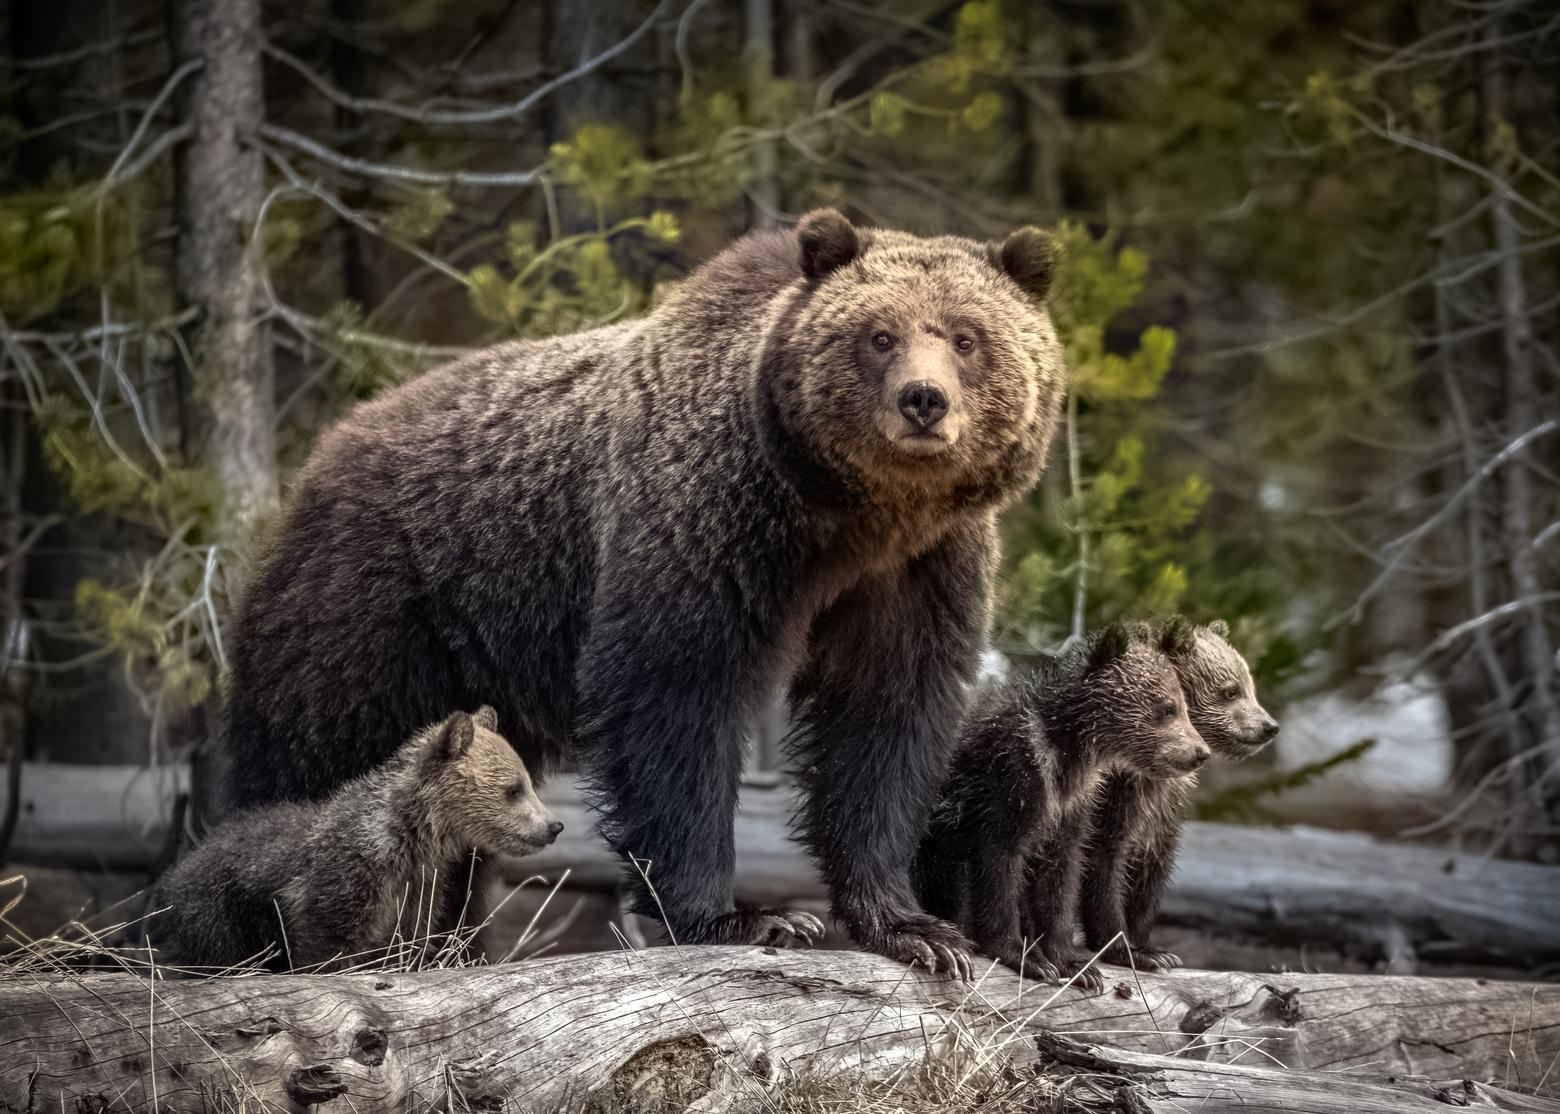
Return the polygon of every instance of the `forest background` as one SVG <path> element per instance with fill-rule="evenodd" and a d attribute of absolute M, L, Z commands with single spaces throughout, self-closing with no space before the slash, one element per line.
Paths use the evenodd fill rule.
<path fill-rule="evenodd" d="M 350 406 L 475 345 L 579 330 L 633 316 L 733 237 L 832 204 L 864 223 L 988 238 L 1029 222 L 1059 228 L 1069 259 L 1052 304 L 1074 375 L 1063 435 L 1043 486 L 1010 514 L 997 650 L 1023 663 L 1121 614 L 1228 618 L 1276 713 L 1322 699 L 1434 702 L 1449 752 L 1449 776 L 1415 818 L 1419 834 L 1552 862 L 1560 810 L 1560 312 L 1560 12 L 1538 1 L 1002 0 L 676 0 L 585 3 L 580 0 L 57 0 L 0 7 L 0 738 L 16 781 L 25 760 L 166 767 L 203 751 L 220 697 L 224 622 L 289 478 L 321 428 Z M 1250 785 L 1203 801 L 1216 815 L 1265 816 Z M 1309 777 L 1316 757 L 1281 759 L 1279 772 L 1253 774 L 1263 792 Z M 1357 759 L 1369 741 L 1341 732 L 1320 755 Z"/>

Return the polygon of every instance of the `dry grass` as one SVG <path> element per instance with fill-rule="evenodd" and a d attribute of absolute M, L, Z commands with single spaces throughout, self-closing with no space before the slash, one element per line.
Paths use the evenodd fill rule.
<path fill-rule="evenodd" d="M 147 908 L 150 892 L 140 891 L 89 917 L 75 917 L 43 937 L 30 936 L 10 918 L 27 896 L 27 876 L 19 874 L 0 879 L 0 977 L 115 971 L 148 978 L 193 977 L 248 977 L 267 974 L 278 950 L 285 951 L 285 943 L 226 968 L 180 967 L 159 963 L 154 943 L 158 917 L 164 910 Z M 567 872 L 553 884 L 536 875 L 511 888 L 480 923 L 465 924 L 465 912 L 452 932 L 433 932 L 430 925 L 432 886 L 404 893 L 393 936 L 387 947 L 332 958 L 327 962 L 291 969 L 299 974 L 398 973 L 488 964 L 476 945 L 477 938 L 511 899 L 530 886 L 549 886 L 547 895 L 514 943 L 494 963 L 534 958 L 551 950 L 571 926 L 583 903 L 579 901 L 543 929 L 541 921 L 568 877 Z"/>

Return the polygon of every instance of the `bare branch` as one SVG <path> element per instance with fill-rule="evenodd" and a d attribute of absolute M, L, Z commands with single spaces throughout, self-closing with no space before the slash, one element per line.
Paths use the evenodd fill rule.
<path fill-rule="evenodd" d="M 557 90 L 592 73 L 629 49 L 643 37 L 670 6 L 670 0 L 660 0 L 651 14 L 623 39 L 570 70 L 545 83 L 519 101 L 512 104 L 483 109 L 460 111 L 409 106 L 386 100 L 358 97 L 339 89 L 299 58 L 274 43 L 268 43 L 264 51 L 271 57 L 301 75 L 312 86 L 334 103 L 361 113 L 377 113 L 437 126 L 469 126 L 519 119 Z"/>

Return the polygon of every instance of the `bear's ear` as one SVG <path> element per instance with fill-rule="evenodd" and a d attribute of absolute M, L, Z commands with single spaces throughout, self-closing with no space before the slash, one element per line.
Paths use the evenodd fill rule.
<path fill-rule="evenodd" d="M 1002 243 L 990 242 L 987 249 L 991 263 L 1006 274 L 1035 299 L 1044 299 L 1050 289 L 1061 254 L 1060 245 L 1050 234 L 1034 226 L 1026 226 L 1013 232 Z"/>
<path fill-rule="evenodd" d="M 1227 622 L 1221 619 L 1216 619 L 1207 625 L 1206 629 L 1212 634 L 1218 637 L 1227 639 L 1230 633 L 1230 628 Z"/>
<path fill-rule="evenodd" d="M 1159 641 L 1161 650 L 1171 656 L 1183 655 L 1190 652 L 1193 648 L 1195 636 L 1195 626 L 1184 617 L 1178 616 L 1166 622 L 1161 631 Z"/>
<path fill-rule="evenodd" d="M 1113 622 L 1101 630 L 1091 642 L 1086 668 L 1088 672 L 1095 672 L 1108 666 L 1126 654 L 1132 635 L 1125 625 L 1118 622 Z"/>
<path fill-rule="evenodd" d="M 483 729 L 494 733 L 498 733 L 498 717 L 495 709 L 488 705 L 482 705 L 472 716 L 474 723 Z"/>
<path fill-rule="evenodd" d="M 797 234 L 800 245 L 802 270 L 809 280 L 819 280 L 855 259 L 860 253 L 860 242 L 857 232 L 851 223 L 837 210 L 826 208 L 810 212 L 801 219 Z"/>
<path fill-rule="evenodd" d="M 447 760 L 459 759 L 467 753 L 474 741 L 475 725 L 473 717 L 463 712 L 459 712 L 450 716 L 437 727 L 436 732 L 435 749 L 440 758 Z"/>

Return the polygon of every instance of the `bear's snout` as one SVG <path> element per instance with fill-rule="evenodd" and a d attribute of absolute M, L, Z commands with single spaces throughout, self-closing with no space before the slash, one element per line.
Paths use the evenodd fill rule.
<path fill-rule="evenodd" d="M 898 398 L 898 408 L 901 414 L 922 432 L 930 431 L 947 414 L 949 406 L 946 392 L 938 384 L 928 381 L 919 381 L 908 384 L 901 389 Z"/>
<path fill-rule="evenodd" d="M 555 819 L 548 823 L 547 827 L 549 844 L 554 842 L 559 834 L 564 830 L 564 824 L 560 821 Z"/>

